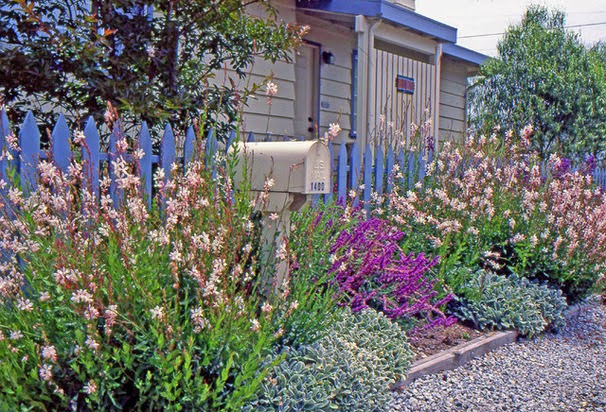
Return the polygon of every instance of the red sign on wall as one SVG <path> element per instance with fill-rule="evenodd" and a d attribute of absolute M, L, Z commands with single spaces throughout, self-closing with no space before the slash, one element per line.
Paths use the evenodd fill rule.
<path fill-rule="evenodd" d="M 415 83 L 414 78 L 404 76 L 400 75 L 397 75 L 396 80 L 396 88 L 398 92 L 401 92 L 409 94 L 414 94 L 415 87 Z"/>

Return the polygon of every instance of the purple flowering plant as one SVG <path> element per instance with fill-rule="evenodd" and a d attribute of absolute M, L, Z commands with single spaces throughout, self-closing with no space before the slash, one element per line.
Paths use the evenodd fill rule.
<path fill-rule="evenodd" d="M 304 311 L 295 312 L 286 320 L 284 338 L 286 343 L 298 345 L 311 342 L 319 338 L 334 320 L 333 316 L 339 311 L 338 302 L 335 298 L 336 289 L 333 280 L 333 275 L 330 271 L 332 264 L 329 258 L 331 247 L 343 232 L 352 229 L 364 219 L 362 211 L 344 203 L 336 204 L 331 202 L 327 204 L 318 204 L 313 207 L 308 207 L 292 215 L 292 231 L 289 237 L 289 253 L 292 263 L 290 277 L 290 299 L 297 302 L 301 307 L 305 307 Z"/>
<path fill-rule="evenodd" d="M 448 326 L 457 321 L 454 317 L 445 315 L 441 308 L 454 297 L 450 294 L 442 298 L 438 298 L 437 279 L 430 274 L 430 269 L 438 263 L 439 257 L 430 258 L 421 253 L 417 255 L 405 253 L 398 244 L 402 239 L 405 233 L 387 221 L 376 217 L 360 222 L 349 230 L 342 231 L 330 250 L 332 264 L 329 271 L 338 290 L 336 296 L 339 301 L 350 306 L 354 312 L 370 307 L 381 311 L 391 319 L 422 319 L 428 327 L 441 325 Z"/>

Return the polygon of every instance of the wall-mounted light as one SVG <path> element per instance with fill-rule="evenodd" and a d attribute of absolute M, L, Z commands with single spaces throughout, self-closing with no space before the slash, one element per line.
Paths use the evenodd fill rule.
<path fill-rule="evenodd" d="M 324 51 L 322 54 L 322 58 L 324 63 L 330 65 L 336 64 L 335 63 L 335 56 L 332 52 L 328 51 Z"/>

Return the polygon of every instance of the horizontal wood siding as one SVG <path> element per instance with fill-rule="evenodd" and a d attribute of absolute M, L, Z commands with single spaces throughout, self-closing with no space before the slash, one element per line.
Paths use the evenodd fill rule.
<path fill-rule="evenodd" d="M 294 86 L 295 77 L 294 72 L 294 64 L 286 61 L 278 61 L 273 63 L 258 57 L 245 71 L 250 74 L 243 79 L 239 79 L 235 72 L 229 68 L 219 71 L 213 80 L 213 84 L 229 84 L 229 77 L 233 80 L 239 90 L 251 89 L 254 84 L 263 84 L 269 77 L 278 87 L 278 94 L 272 99 L 271 108 L 268 102 L 264 86 L 249 98 L 243 109 L 242 117 L 243 131 L 263 135 L 270 134 L 278 136 L 293 135 L 294 101 L 295 97 Z M 283 0 L 272 4 L 276 9 L 280 20 L 291 23 L 296 23 L 295 0 Z M 248 12 L 255 16 L 268 17 L 263 6 L 255 5 L 249 7 Z"/>
<path fill-rule="evenodd" d="M 320 72 L 320 112 L 319 133 L 322 134 L 327 131 L 330 123 L 339 123 L 343 129 L 337 140 L 348 139 L 350 128 L 351 100 L 352 53 L 356 45 L 356 37 L 350 29 L 302 14 L 295 15 L 295 4 L 293 0 L 288 0 L 276 5 L 281 20 L 310 26 L 310 30 L 304 40 L 319 44 L 322 51 L 329 51 L 335 55 L 335 65 L 321 63 Z M 244 79 L 235 79 L 239 88 L 250 87 L 254 84 L 262 84 L 269 75 L 278 88 L 278 94 L 274 97 L 269 108 L 264 86 L 249 99 L 243 111 L 243 120 L 245 131 L 263 135 L 269 134 L 293 136 L 294 132 L 295 70 L 293 62 L 278 61 L 274 64 L 258 58 L 248 70 L 250 74 Z M 213 81 L 217 84 L 227 81 L 227 77 L 236 78 L 234 71 L 227 69 L 218 74 Z"/>
<path fill-rule="evenodd" d="M 378 120 L 380 115 L 385 115 L 385 124 L 380 126 L 380 119 L 373 125 L 369 125 L 370 140 L 381 138 L 385 133 L 381 132 L 381 128 L 391 136 L 399 134 L 399 139 L 410 139 L 410 124 L 420 125 L 432 115 L 429 111 L 436 92 L 435 77 L 435 65 L 423 62 L 379 49 L 375 49 L 376 59 L 376 73 L 375 84 L 368 87 L 375 87 L 375 112 Z M 397 75 L 401 75 L 413 78 L 415 83 L 415 89 L 412 95 L 401 92 L 397 92 L 395 82 Z"/>
<path fill-rule="evenodd" d="M 242 124 L 242 128 L 247 134 L 254 129 L 260 131 L 256 132 L 252 132 L 257 136 L 265 136 L 269 134 L 276 137 L 292 136 L 293 124 L 293 119 L 291 118 L 280 117 L 272 115 L 247 113 L 243 118 Z"/>
<path fill-rule="evenodd" d="M 456 63 L 445 57 L 442 62 L 442 67 L 440 91 L 440 110 L 439 139 L 441 142 L 448 141 L 455 141 L 459 142 L 463 141 L 467 129 L 466 112 L 466 104 L 467 74 L 465 66 Z"/>

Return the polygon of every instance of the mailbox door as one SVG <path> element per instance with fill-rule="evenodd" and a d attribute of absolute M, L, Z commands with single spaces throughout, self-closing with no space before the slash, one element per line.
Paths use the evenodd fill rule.
<path fill-rule="evenodd" d="M 311 148 L 305 160 L 306 169 L 304 194 L 326 194 L 331 193 L 331 177 L 332 161 L 328 147 L 324 143 L 316 142 Z"/>

